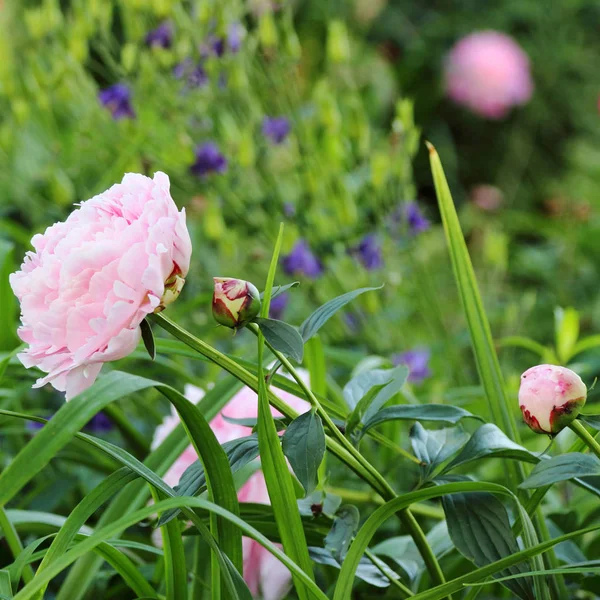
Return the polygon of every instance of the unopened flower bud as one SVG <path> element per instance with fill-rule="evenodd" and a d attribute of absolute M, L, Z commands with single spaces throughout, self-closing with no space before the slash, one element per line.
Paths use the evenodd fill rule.
<path fill-rule="evenodd" d="M 214 277 L 214 292 L 212 306 L 213 316 L 218 323 L 234 329 L 243 327 L 258 315 L 261 306 L 260 295 L 257 289 L 252 283 L 242 280 L 232 278 Z"/>
<path fill-rule="evenodd" d="M 587 388 L 579 376 L 568 368 L 553 365 L 543 364 L 529 369 L 522 374 L 518 400 L 525 421 L 533 431 L 538 433 L 555 434 L 571 423 L 578 415 L 586 400 Z"/>
<path fill-rule="evenodd" d="M 170 304 L 176 300 L 180 294 L 185 284 L 185 280 L 180 271 L 176 268 L 165 282 L 164 292 L 161 298 L 159 306 L 154 312 L 159 312 L 165 309 Z"/>

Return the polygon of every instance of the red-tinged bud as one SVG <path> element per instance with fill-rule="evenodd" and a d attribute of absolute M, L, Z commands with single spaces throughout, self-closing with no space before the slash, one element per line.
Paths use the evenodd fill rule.
<path fill-rule="evenodd" d="M 214 277 L 214 292 L 212 304 L 213 316 L 218 323 L 234 329 L 243 327 L 258 315 L 261 306 L 260 295 L 257 289 L 252 283 L 242 280 L 232 278 Z"/>
<path fill-rule="evenodd" d="M 568 368 L 544 364 L 530 368 L 522 374 L 518 400 L 524 419 L 531 429 L 537 433 L 556 434 L 573 421 L 578 415 L 586 400 L 587 394 L 587 388 L 579 376 Z"/>

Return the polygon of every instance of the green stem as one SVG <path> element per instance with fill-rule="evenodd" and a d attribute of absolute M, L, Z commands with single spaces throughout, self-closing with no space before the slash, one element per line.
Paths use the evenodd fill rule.
<path fill-rule="evenodd" d="M 194 336 L 159 312 L 148 317 L 181 341 L 233 375 L 256 392 L 258 392 L 258 378 L 233 360 L 198 338 Z M 396 493 L 376 470 L 367 461 L 368 469 L 363 465 L 364 457 L 350 444 L 346 445 L 347 440 L 342 436 L 344 443 L 327 436 L 326 441 L 328 449 L 348 466 L 386 500 L 396 497 Z M 445 582 L 444 575 L 423 531 L 408 508 L 398 513 L 402 523 L 413 539 L 422 556 L 433 582 L 439 585 Z M 269 403 L 288 418 L 294 418 L 299 415 L 269 389 Z M 333 423 L 333 430 L 341 434 Z"/>
<path fill-rule="evenodd" d="M 393 576 L 390 572 L 385 570 L 380 564 L 379 560 L 368 548 L 365 552 L 365 555 L 380 572 L 387 578 L 390 583 L 396 587 L 402 592 L 405 597 L 411 597 L 415 595 L 410 589 L 402 584 L 399 579 Z"/>
<path fill-rule="evenodd" d="M 589 448 L 599 459 L 600 457 L 600 445 L 579 420 L 575 419 L 569 426 L 575 433 Z"/>
<path fill-rule="evenodd" d="M 0 528 L 3 532 L 10 550 L 15 560 L 23 550 L 22 543 L 14 526 L 10 521 L 5 511 L 4 507 L 0 507 Z M 33 580 L 34 574 L 31 567 L 28 563 L 23 569 L 22 576 L 25 583 L 29 583 Z"/>

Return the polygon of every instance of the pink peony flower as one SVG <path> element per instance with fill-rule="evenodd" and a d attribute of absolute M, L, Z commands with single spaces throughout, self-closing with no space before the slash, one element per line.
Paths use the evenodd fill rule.
<path fill-rule="evenodd" d="M 169 192 L 169 177 L 158 171 L 153 179 L 137 174 L 126 174 L 121 183 L 83 203 L 63 222 L 56 223 L 31 239 L 35 251 L 27 253 L 20 270 L 10 276 L 10 283 L 21 304 L 21 326 L 18 331 L 20 338 L 30 346 L 18 356 L 26 368 L 36 366 L 48 375 L 36 381 L 35 388 L 50 383 L 69 399 L 93 384 L 103 363 L 125 357 L 134 350 L 140 338 L 140 323 L 147 314 L 161 310 L 179 294 L 190 265 L 191 243 L 186 226 L 185 211 L 178 212 Z"/>
<path fill-rule="evenodd" d="M 586 402 L 587 391 L 586 386 L 576 373 L 564 367 L 542 364 L 529 369 L 522 374 L 518 400 L 525 421 L 531 429 L 538 433 L 556 434 L 575 419 Z"/>
<path fill-rule="evenodd" d="M 533 88 L 528 57 L 516 42 L 507 35 L 494 31 L 482 31 L 464 37 L 451 50 L 445 65 L 445 83 L 447 95 L 457 103 L 465 106 L 479 115 L 492 119 L 499 119 L 505 116 L 513 106 L 527 103 L 532 95 Z"/>
<path fill-rule="evenodd" d="M 285 596 L 291 580 L 291 576 L 288 570 L 262 546 L 250 538 L 243 538 L 244 578 L 254 596 L 269 600 L 279 600 Z M 256 393 L 246 386 L 237 393 L 215 418 L 211 422 L 211 426 L 220 444 L 252 434 L 251 428 L 227 422 L 223 416 L 239 419 L 256 417 L 258 413 L 258 401 Z M 270 504 L 268 492 L 262 471 L 256 471 L 238 491 L 239 502 Z M 186 469 L 199 458 L 191 444 L 174 463 L 164 477 L 165 482 L 171 486 L 175 486 Z M 156 430 L 152 446 L 156 448 L 179 423 L 179 418 L 174 410 Z M 288 404 L 298 412 L 306 412 L 309 408 L 308 403 L 286 392 L 278 391 L 278 395 Z M 185 396 L 196 404 L 205 393 L 198 388 L 188 384 L 185 388 Z M 281 416 L 273 407 L 271 411 L 274 416 Z"/>

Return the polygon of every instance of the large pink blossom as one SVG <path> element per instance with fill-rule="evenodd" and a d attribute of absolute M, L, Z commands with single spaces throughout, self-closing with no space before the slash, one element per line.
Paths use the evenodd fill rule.
<path fill-rule="evenodd" d="M 244 578 L 254 596 L 259 596 L 265 600 L 279 600 L 284 597 L 291 581 L 291 574 L 281 563 L 259 544 L 249 538 L 243 538 Z M 257 417 L 258 411 L 258 396 L 250 389 L 245 387 L 233 397 L 230 401 L 211 422 L 211 426 L 220 444 L 250 435 L 251 428 L 227 422 L 223 417 L 225 416 L 237 419 Z M 269 504 L 268 492 L 262 471 L 256 471 L 238 491 L 238 500 L 242 502 Z M 174 463 L 164 477 L 165 482 L 171 486 L 177 485 L 182 474 L 198 457 L 191 444 Z M 156 448 L 176 426 L 180 422 L 177 414 L 174 410 L 156 430 L 152 446 Z M 289 405 L 301 414 L 309 409 L 308 403 L 286 392 L 278 391 L 278 395 Z M 193 385 L 186 385 L 185 394 L 188 399 L 195 403 L 199 401 L 203 395 L 203 391 Z M 273 416 L 281 416 L 275 409 L 271 409 Z"/>
<path fill-rule="evenodd" d="M 457 103 L 467 107 L 477 114 L 492 119 L 499 119 L 505 116 L 513 106 L 527 103 L 532 95 L 533 88 L 528 57 L 516 42 L 505 34 L 494 31 L 482 31 L 464 37 L 453 47 L 446 61 L 445 70 L 445 82 L 447 95 Z"/>
<path fill-rule="evenodd" d="M 20 270 L 10 276 L 10 283 L 21 304 L 21 326 L 18 332 L 21 339 L 30 346 L 18 357 L 27 368 L 35 366 L 48 374 L 36 382 L 35 388 L 50 382 L 57 390 L 66 391 L 67 400 L 92 385 L 104 363 L 124 357 L 134 350 L 140 338 L 140 323 L 147 314 L 160 310 L 178 295 L 188 271 L 191 254 L 191 242 L 186 226 L 185 211 L 178 212 L 169 192 L 169 177 L 158 171 L 153 179 L 137 174 L 126 174 L 121 183 L 83 203 L 63 222 L 56 223 L 32 239 L 33 251 L 27 253 Z"/>

